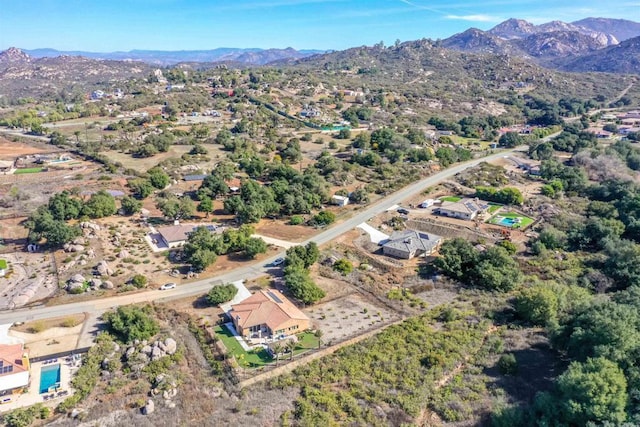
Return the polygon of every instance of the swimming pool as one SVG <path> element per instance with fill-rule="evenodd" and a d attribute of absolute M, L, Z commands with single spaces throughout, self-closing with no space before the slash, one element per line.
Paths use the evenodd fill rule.
<path fill-rule="evenodd" d="M 52 389 L 60 386 L 60 377 L 61 367 L 60 363 L 55 365 L 44 366 L 41 368 L 40 393 L 47 393 L 54 390 Z"/>
<path fill-rule="evenodd" d="M 502 218 L 499 223 L 499 224 L 504 226 L 511 227 L 515 224 L 517 224 L 521 221 L 519 221 L 515 218 Z"/>

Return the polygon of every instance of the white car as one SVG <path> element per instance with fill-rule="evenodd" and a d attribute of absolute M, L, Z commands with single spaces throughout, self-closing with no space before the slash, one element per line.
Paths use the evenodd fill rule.
<path fill-rule="evenodd" d="M 176 288 L 176 283 L 167 283 L 163 285 L 158 289 L 163 290 L 167 290 Z"/>
<path fill-rule="evenodd" d="M 273 266 L 278 266 L 284 263 L 285 259 L 283 258 L 277 258 L 270 264 Z"/>

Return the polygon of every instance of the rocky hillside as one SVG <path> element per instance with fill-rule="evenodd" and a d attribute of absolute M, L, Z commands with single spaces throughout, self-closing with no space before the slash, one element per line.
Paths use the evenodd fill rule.
<path fill-rule="evenodd" d="M 11 48 L 0 54 L 0 93 L 10 97 L 45 96 L 69 90 L 88 90 L 98 85 L 112 84 L 134 77 L 142 77 L 148 75 L 150 69 L 148 65 L 140 62 L 104 60 L 98 60 L 75 56 L 61 56 L 50 58 L 33 58 L 19 49 Z"/>
<path fill-rule="evenodd" d="M 599 52 L 606 48 L 618 45 L 619 40 L 626 40 L 631 36 L 635 37 L 640 36 L 640 24 L 630 21 L 599 18 L 590 18 L 570 23 L 555 20 L 538 26 L 523 20 L 510 19 L 499 24 L 486 32 L 473 28 L 441 41 L 444 47 L 465 52 L 502 54 L 534 60 L 538 64 L 552 68 L 559 68 L 570 71 L 582 71 L 591 67 L 590 65 L 580 65 L 580 58 L 585 55 L 596 58 Z M 627 64 L 620 63 L 618 68 L 615 62 L 606 69 L 611 72 L 625 73 L 632 68 Z M 570 68 L 572 64 L 577 64 L 575 69 Z M 630 46 L 625 51 L 634 50 Z"/>
<path fill-rule="evenodd" d="M 617 45 L 575 58 L 566 58 L 564 61 L 557 64 L 559 68 L 566 70 L 585 72 L 595 71 L 600 72 L 609 72 L 633 74 L 640 74 L 640 37 L 636 37 L 624 41 Z"/>
<path fill-rule="evenodd" d="M 581 27 L 590 29 L 599 32 L 612 35 L 621 42 L 628 39 L 640 36 L 640 23 L 622 19 L 592 18 L 587 18 L 585 19 L 573 22 L 573 24 Z"/>

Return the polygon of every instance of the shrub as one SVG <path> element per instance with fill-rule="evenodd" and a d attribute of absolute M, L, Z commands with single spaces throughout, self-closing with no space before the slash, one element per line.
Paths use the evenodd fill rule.
<path fill-rule="evenodd" d="M 347 275 L 353 271 L 353 264 L 348 260 L 344 258 L 342 258 L 334 263 L 333 268 L 334 270 L 339 272 L 343 275 Z"/>
<path fill-rule="evenodd" d="M 146 287 L 146 286 L 148 282 L 147 278 L 144 275 L 138 274 L 134 276 L 133 276 L 130 281 L 132 285 L 139 289 L 142 288 Z"/>
<path fill-rule="evenodd" d="M 299 225 L 303 223 L 304 222 L 304 218 L 300 215 L 295 215 L 290 218 L 290 224 L 293 225 Z"/>
<path fill-rule="evenodd" d="M 209 292 L 206 297 L 207 302 L 212 305 L 218 305 L 229 301 L 234 298 L 238 291 L 238 289 L 232 284 L 227 284 L 219 286 L 214 286 Z"/>
<path fill-rule="evenodd" d="M 155 335 L 159 330 L 158 324 L 151 316 L 151 308 L 148 306 L 144 307 L 130 306 L 119 306 L 116 311 L 107 312 L 103 315 L 103 319 L 107 322 L 108 329 L 116 335 L 122 342 L 127 343 L 136 340 L 145 340 Z"/>
<path fill-rule="evenodd" d="M 500 371 L 504 375 L 513 375 L 517 373 L 518 367 L 517 361 L 515 357 L 511 352 L 507 354 L 503 354 L 498 361 L 497 365 Z"/>

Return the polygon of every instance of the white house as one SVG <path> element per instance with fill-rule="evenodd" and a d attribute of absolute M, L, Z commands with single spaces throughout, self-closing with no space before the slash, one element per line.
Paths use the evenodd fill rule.
<path fill-rule="evenodd" d="M 333 195 L 331 199 L 331 203 L 338 206 L 343 207 L 349 204 L 349 199 L 347 196 Z"/>

